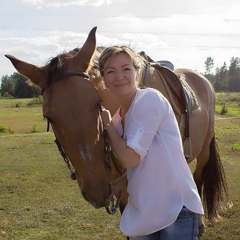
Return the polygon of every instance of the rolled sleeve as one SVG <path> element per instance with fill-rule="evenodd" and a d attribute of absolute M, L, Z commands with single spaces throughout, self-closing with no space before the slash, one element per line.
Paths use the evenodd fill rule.
<path fill-rule="evenodd" d="M 143 128 L 139 128 L 136 133 L 134 137 L 132 138 L 134 139 L 131 139 L 127 140 L 127 146 L 133 149 L 140 157 L 140 161 L 146 156 L 147 152 L 147 150 L 142 147 L 139 143 L 140 140 L 143 134 Z"/>

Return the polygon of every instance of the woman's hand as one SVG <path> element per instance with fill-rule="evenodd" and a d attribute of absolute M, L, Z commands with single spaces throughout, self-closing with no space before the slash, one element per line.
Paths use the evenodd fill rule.
<path fill-rule="evenodd" d="M 101 111 L 102 109 L 101 114 L 102 120 L 105 127 L 106 127 L 110 124 L 112 119 L 110 111 L 101 106 Z"/>
<path fill-rule="evenodd" d="M 112 122 L 112 118 L 110 112 L 103 107 L 102 106 L 102 110 L 101 114 L 103 123 L 108 133 L 109 138 L 114 152 L 121 162 L 123 166 L 127 169 L 134 167 L 135 167 L 139 164 L 140 160 L 140 156 L 131 148 L 127 146 L 126 141 L 122 138 L 120 137 Z"/>

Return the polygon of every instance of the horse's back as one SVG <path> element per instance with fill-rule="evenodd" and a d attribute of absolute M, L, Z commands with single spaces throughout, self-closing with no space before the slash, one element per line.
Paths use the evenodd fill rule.
<path fill-rule="evenodd" d="M 174 72 L 182 77 L 188 84 L 196 95 L 196 96 L 204 101 L 205 100 L 214 100 L 214 90 L 210 81 L 201 74 L 196 71 L 188 69 L 182 68 L 178 68 L 180 69 L 176 69 Z"/>

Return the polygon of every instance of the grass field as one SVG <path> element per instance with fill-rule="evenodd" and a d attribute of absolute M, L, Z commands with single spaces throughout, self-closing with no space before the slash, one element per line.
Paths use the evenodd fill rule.
<path fill-rule="evenodd" d="M 0 125 L 2 130 L 0 137 L 0 239 L 19 240 L 71 240 L 75 239 L 88 240 L 94 239 L 121 240 L 126 239 L 119 230 L 120 214 L 109 216 L 103 208 L 97 210 L 84 201 L 79 192 L 76 181 L 70 180 L 68 169 L 59 154 L 53 141 L 54 137 L 52 133 L 46 133 L 46 121 L 42 118 L 41 105 L 28 107 L 32 99 L 18 100 L 12 100 L 0 99 Z M 223 94 L 217 94 L 217 116 L 216 125 L 216 134 L 222 159 L 227 175 L 230 192 L 230 201 L 227 209 L 222 214 L 223 220 L 214 224 L 207 222 L 207 232 L 203 235 L 202 240 L 235 240 L 240 239 L 240 201 L 239 197 L 240 167 L 240 118 L 229 118 L 233 117 L 240 117 L 240 93 L 230 96 Z M 227 109 L 226 115 L 219 115 L 224 105 Z M 20 102 L 21 106 L 16 109 L 16 104 Z M 12 131 L 3 131 L 10 128 Z"/>

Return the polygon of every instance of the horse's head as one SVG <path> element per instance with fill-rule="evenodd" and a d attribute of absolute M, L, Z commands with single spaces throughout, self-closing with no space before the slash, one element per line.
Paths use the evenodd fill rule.
<path fill-rule="evenodd" d="M 11 61 L 17 70 L 43 89 L 43 116 L 48 119 L 51 124 L 55 135 L 72 164 L 75 169 L 77 180 L 83 196 L 88 201 L 95 207 L 101 207 L 109 205 L 109 201 L 112 194 L 111 189 L 111 181 L 109 165 L 106 162 L 107 158 L 105 150 L 105 143 L 103 133 L 103 126 L 99 109 L 100 97 L 97 91 L 89 80 L 86 74 L 91 66 L 91 60 L 96 47 L 96 38 L 95 36 L 96 28 L 91 30 L 86 41 L 80 50 L 77 49 L 67 53 L 62 54 L 52 59 L 46 66 L 40 67 L 22 61 L 10 55 L 6 55 Z"/>

